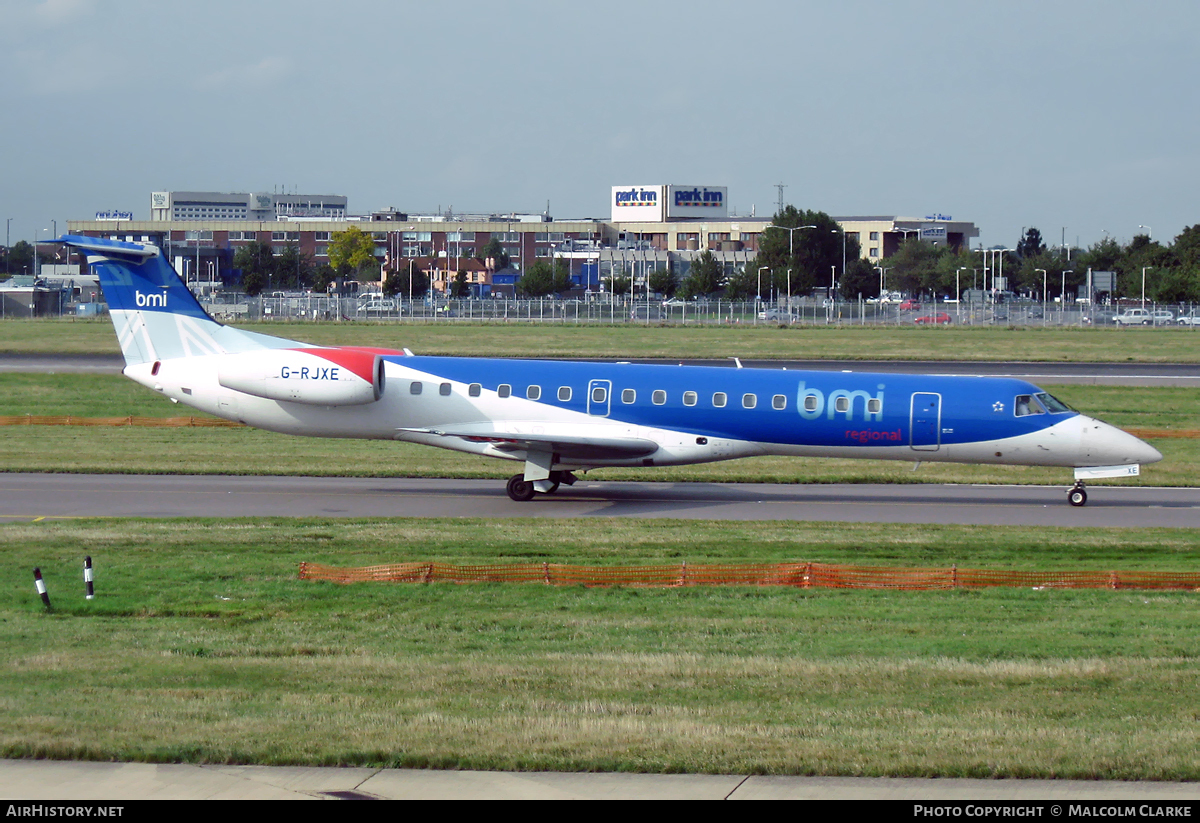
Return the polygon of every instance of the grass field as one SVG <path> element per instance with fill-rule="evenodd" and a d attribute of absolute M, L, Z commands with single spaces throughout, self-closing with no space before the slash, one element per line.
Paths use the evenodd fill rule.
<path fill-rule="evenodd" d="M 812 591 L 780 588 L 592 589 L 513 585 L 324 584 L 296 580 L 301 559 L 353 566 L 415 558 L 465 563 L 540 560 L 598 565 L 676 561 L 814 561 L 1052 569 L 1194 569 L 1200 540 L 1197 530 L 1112 531 L 818 524 L 694 523 L 618 520 L 493 522 L 457 519 L 388 521 L 64 521 L 0 526 L 0 756 L 236 763 L 350 764 L 458 768 L 1200 780 L 1200 727 L 1193 697 L 1200 684 L 1194 593 L 999 590 L 926 592 Z M 79 569 L 85 552 L 95 561 L 98 599 L 84 601 Z M 34 564 L 45 573 L 56 610 L 45 614 L 31 582 Z"/>
<path fill-rule="evenodd" d="M 873 360 L 1002 360 L 1055 362 L 1200 362 L 1200 333 L 1189 327 L 1058 329 L 986 327 L 946 328 L 834 326 L 781 328 L 774 326 L 584 326 L 545 324 L 417 323 L 342 322 L 321 324 L 268 322 L 244 326 L 255 331 L 322 345 L 367 345 L 410 349 L 419 354 L 473 356 L 630 359 L 643 358 L 721 358 Z M 0 353 L 119 353 L 116 337 L 108 319 L 0 320 Z"/>

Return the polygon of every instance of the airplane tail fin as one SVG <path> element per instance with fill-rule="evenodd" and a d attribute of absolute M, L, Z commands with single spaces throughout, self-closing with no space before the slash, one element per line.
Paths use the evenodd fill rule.
<path fill-rule="evenodd" d="M 96 273 L 109 308 L 127 366 L 162 360 L 263 349 L 286 348 L 304 345 L 297 342 L 227 327 L 212 319 L 164 257 L 160 249 L 152 245 L 89 237 L 66 235 L 57 240 L 85 253 L 90 271 Z"/>

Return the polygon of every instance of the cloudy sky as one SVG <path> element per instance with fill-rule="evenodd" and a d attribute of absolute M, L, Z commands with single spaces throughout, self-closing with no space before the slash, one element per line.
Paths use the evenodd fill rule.
<path fill-rule="evenodd" d="M 1 138 L 0 218 L 11 218 L 12 242 L 106 209 L 128 210 L 145 220 L 153 190 L 290 191 L 346 195 L 355 214 L 389 206 L 408 211 L 541 212 L 548 202 L 555 218 L 608 217 L 610 186 L 668 183 L 725 186 L 737 214 L 773 213 L 782 182 L 785 202 L 838 215 L 947 215 L 977 223 L 984 245 L 1015 245 L 1024 226 L 1038 226 L 1048 241 L 1090 244 L 1109 234 L 1125 243 L 1145 225 L 1165 243 L 1200 218 L 1200 48 L 1200 4 L 1187 0 L 1144 3 L 1072 0 L 920 2 L 744 0 L 740 2 L 610 2 L 342 1 L 0 0 L 0 97 L 5 115 Z"/>

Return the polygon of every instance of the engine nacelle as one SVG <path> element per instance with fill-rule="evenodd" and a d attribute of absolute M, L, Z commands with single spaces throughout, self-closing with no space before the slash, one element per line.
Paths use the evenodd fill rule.
<path fill-rule="evenodd" d="M 384 360 L 378 353 L 351 349 L 329 348 L 273 349 L 224 355 L 218 365 L 218 382 L 222 387 L 267 399 L 325 406 L 360 405 L 379 400 L 384 389 Z"/>

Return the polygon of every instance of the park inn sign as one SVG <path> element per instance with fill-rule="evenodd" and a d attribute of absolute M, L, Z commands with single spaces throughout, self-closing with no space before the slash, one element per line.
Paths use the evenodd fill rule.
<path fill-rule="evenodd" d="M 684 185 L 627 185 L 612 187 L 611 205 L 613 222 L 660 222 L 673 219 L 700 218 L 723 220 L 728 217 L 728 187 Z"/>

